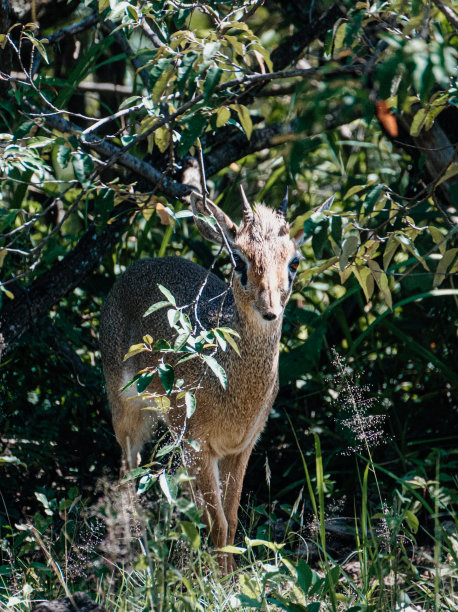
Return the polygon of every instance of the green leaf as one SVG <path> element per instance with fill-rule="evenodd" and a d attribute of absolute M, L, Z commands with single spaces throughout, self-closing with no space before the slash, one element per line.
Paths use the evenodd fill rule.
<path fill-rule="evenodd" d="M 339 215 L 335 215 L 331 217 L 331 235 L 336 244 L 340 245 L 342 238 L 342 217 Z"/>
<path fill-rule="evenodd" d="M 180 311 L 180 315 L 179 317 L 180 323 L 183 329 L 187 331 L 190 334 L 192 330 L 192 325 L 188 315 L 182 311 Z"/>
<path fill-rule="evenodd" d="M 436 270 L 433 281 L 433 288 L 439 287 L 446 277 L 447 270 L 452 263 L 455 259 L 458 253 L 458 248 L 453 248 L 447 251 L 446 251 L 439 263 Z"/>
<path fill-rule="evenodd" d="M 159 364 L 157 369 L 161 383 L 168 396 L 172 392 L 175 376 L 173 367 L 168 364 Z"/>
<path fill-rule="evenodd" d="M 167 65 L 163 66 L 161 75 L 154 85 L 152 93 L 152 99 L 155 104 L 158 104 L 165 89 L 169 81 L 175 74 L 175 69 L 172 64 L 168 63 Z M 169 63 L 171 60 L 169 58 Z"/>
<path fill-rule="evenodd" d="M 383 266 L 385 270 L 387 270 L 395 253 L 399 246 L 399 242 L 394 235 L 390 235 L 387 242 L 385 246 L 383 258 Z"/>
<path fill-rule="evenodd" d="M 240 352 L 238 347 L 236 343 L 230 334 L 226 331 L 221 330 L 223 334 L 225 339 L 230 345 L 240 358 Z"/>
<path fill-rule="evenodd" d="M 419 136 L 425 122 L 427 113 L 427 109 L 421 107 L 416 113 L 412 121 L 410 128 L 410 135 L 414 137 Z"/>
<path fill-rule="evenodd" d="M 385 272 L 381 270 L 380 266 L 376 261 L 372 260 L 368 260 L 368 265 L 375 280 L 380 290 L 383 294 L 386 302 L 390 309 L 392 309 L 392 299 L 390 289 L 389 290 L 388 278 Z"/>
<path fill-rule="evenodd" d="M 382 192 L 383 186 L 381 185 L 377 185 L 372 187 L 366 196 L 364 204 L 367 213 L 372 211 L 380 196 Z"/>
<path fill-rule="evenodd" d="M 191 352 L 187 354 L 182 356 L 176 361 L 175 365 L 178 365 L 183 363 L 189 360 L 196 358 L 199 355 L 195 352 Z"/>
<path fill-rule="evenodd" d="M 163 153 L 168 149 L 171 141 L 172 135 L 170 129 L 164 126 L 161 126 L 155 130 L 154 135 L 154 141 L 160 152 Z"/>
<path fill-rule="evenodd" d="M 155 456 L 157 458 L 163 457 L 164 456 L 177 449 L 178 448 L 176 444 L 168 444 L 159 449 Z"/>
<path fill-rule="evenodd" d="M 81 184 L 84 188 L 88 188 L 90 185 L 90 181 L 87 179 L 94 169 L 92 160 L 90 156 L 84 153 L 77 153 L 73 155 L 72 162 L 73 167 L 76 177 Z"/>
<path fill-rule="evenodd" d="M 188 152 L 189 148 L 194 145 L 195 141 L 201 136 L 204 131 L 207 124 L 207 119 L 204 115 L 200 114 L 195 114 L 188 120 L 187 125 L 182 133 L 179 148 L 180 153 L 184 153 Z"/>
<path fill-rule="evenodd" d="M 343 271 L 345 268 L 349 260 L 356 252 L 358 248 L 359 242 L 359 236 L 353 234 L 348 236 L 344 242 L 342 248 L 342 252 L 340 256 L 339 261 L 340 270 Z"/>
<path fill-rule="evenodd" d="M 231 104 L 230 107 L 236 111 L 241 125 L 246 135 L 248 140 L 250 140 L 253 128 L 252 120 L 248 109 L 246 106 L 238 104 Z"/>
<path fill-rule="evenodd" d="M 434 242 L 438 247 L 443 256 L 446 251 L 447 241 L 447 237 L 436 227 L 430 225 L 428 228 L 430 232 L 432 238 Z"/>
<path fill-rule="evenodd" d="M 312 583 L 313 573 L 310 567 L 305 561 L 305 560 L 300 559 L 296 567 L 297 577 L 297 582 L 306 596 Z"/>
<path fill-rule="evenodd" d="M 194 413 L 196 408 L 196 400 L 195 395 L 190 392 L 186 392 L 185 396 L 186 412 L 187 418 L 190 419 Z"/>
<path fill-rule="evenodd" d="M 223 351 L 226 351 L 227 343 L 227 342 L 222 331 L 218 329 L 214 329 L 214 336 L 218 344 Z"/>
<path fill-rule="evenodd" d="M 242 554 L 246 552 L 246 548 L 234 546 L 232 545 L 227 545 L 223 547 L 215 550 L 219 552 L 227 553 L 232 554 Z"/>
<path fill-rule="evenodd" d="M 411 511 L 407 510 L 405 514 L 405 518 L 408 525 L 412 532 L 415 534 L 418 532 L 419 525 L 419 521 L 415 514 Z"/>
<path fill-rule="evenodd" d="M 360 285 L 363 290 L 367 302 L 369 302 L 372 296 L 374 289 L 374 279 L 369 268 L 359 268 L 354 265 L 352 269 Z"/>
<path fill-rule="evenodd" d="M 205 62 L 206 62 L 212 59 L 219 50 L 221 46 L 221 44 L 218 40 L 213 42 L 206 42 L 203 49 L 203 58 Z"/>
<path fill-rule="evenodd" d="M 225 125 L 230 118 L 231 114 L 229 109 L 226 107 L 222 107 L 217 110 L 216 127 L 219 128 Z"/>
<path fill-rule="evenodd" d="M 176 306 L 176 301 L 174 297 L 170 291 L 162 285 L 158 283 L 158 288 L 161 292 L 173 306 Z"/>
<path fill-rule="evenodd" d="M 140 344 L 135 344 L 129 347 L 128 351 L 125 355 L 123 359 L 123 362 L 132 357 L 133 356 L 148 350 L 144 343 L 138 343 Z"/>
<path fill-rule="evenodd" d="M 121 393 L 125 391 L 126 389 L 132 385 L 140 378 L 142 374 L 140 373 L 138 373 L 122 387 L 121 392 Z"/>
<path fill-rule="evenodd" d="M 226 389 L 227 381 L 226 374 L 224 370 L 216 360 L 214 357 L 206 355 L 202 355 L 202 357 L 207 364 L 218 379 L 223 388 Z"/>
<path fill-rule="evenodd" d="M 359 193 L 365 189 L 367 187 L 364 185 L 356 185 L 352 187 L 344 194 L 343 200 L 345 200 L 358 193 Z"/>
<path fill-rule="evenodd" d="M 458 163 L 454 162 L 449 166 L 445 173 L 436 184 L 436 187 L 440 185 L 442 183 L 449 180 L 451 178 L 452 178 L 458 174 Z"/>
<path fill-rule="evenodd" d="M 343 48 L 346 35 L 347 31 L 347 22 L 343 22 L 337 27 L 334 38 L 333 45 L 334 49 L 333 50 L 333 56 L 336 57 L 339 55 L 339 51 Z"/>
<path fill-rule="evenodd" d="M 186 344 L 190 335 L 190 332 L 183 332 L 185 333 L 180 333 L 176 339 L 174 345 L 174 351 L 180 351 Z"/>
<path fill-rule="evenodd" d="M 180 526 L 183 533 L 189 540 L 193 549 L 195 550 L 199 549 L 201 540 L 200 535 L 197 529 L 194 524 L 188 521 L 181 521 Z"/>
<path fill-rule="evenodd" d="M 155 374 L 154 370 L 153 372 L 148 372 L 142 373 L 140 377 L 138 378 L 136 387 L 139 394 L 143 393 L 144 390 L 149 386 L 153 379 Z"/>
<path fill-rule="evenodd" d="M 145 317 L 149 315 L 162 308 L 170 306 L 170 302 L 168 301 L 161 301 L 154 304 L 150 307 L 148 309 L 144 314 L 143 317 Z"/>
<path fill-rule="evenodd" d="M 53 138 L 44 137 L 40 136 L 41 137 L 32 137 L 27 140 L 27 146 L 30 147 L 37 148 L 41 148 L 55 142 L 55 139 Z"/>
<path fill-rule="evenodd" d="M 21 462 L 17 457 L 13 456 L 7 456 L 9 455 L 5 456 L 0 456 L 0 463 L 16 464 L 20 464 Z"/>
<path fill-rule="evenodd" d="M 165 472 L 162 472 L 159 477 L 159 484 L 169 504 L 173 503 L 172 495 L 170 489 L 168 480 L 166 476 Z"/>
<path fill-rule="evenodd" d="M 207 100 L 210 98 L 214 90 L 219 83 L 222 75 L 222 70 L 215 65 L 209 68 L 204 84 L 203 89 L 204 95 L 204 99 Z"/>
<path fill-rule="evenodd" d="M 26 32 L 22 34 L 29 39 L 32 44 L 39 52 L 42 56 L 46 62 L 49 65 L 49 61 L 46 50 L 42 42 L 38 40 Z"/>
<path fill-rule="evenodd" d="M 129 471 L 122 479 L 119 484 L 123 484 L 125 483 L 136 479 L 140 477 L 144 476 L 149 473 L 149 468 L 141 467 L 139 467 Z"/>
<path fill-rule="evenodd" d="M 153 349 L 154 351 L 163 352 L 169 352 L 171 349 L 172 351 L 171 346 L 167 341 L 163 339 L 160 339 L 155 342 Z"/>
<path fill-rule="evenodd" d="M 144 494 L 145 492 L 149 490 L 152 485 L 156 480 L 156 477 L 152 474 L 146 474 L 140 478 L 139 485 L 137 489 L 137 495 L 140 496 Z"/>
<path fill-rule="evenodd" d="M 167 317 L 170 327 L 177 329 L 177 322 L 179 321 L 180 317 L 180 311 L 174 308 L 167 310 Z"/>
<path fill-rule="evenodd" d="M 231 328 L 227 327 L 219 327 L 218 329 L 224 333 L 227 334 L 240 338 L 240 334 L 235 330 Z"/>

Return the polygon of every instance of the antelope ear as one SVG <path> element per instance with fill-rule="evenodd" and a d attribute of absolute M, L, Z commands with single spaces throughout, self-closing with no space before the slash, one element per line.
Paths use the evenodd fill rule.
<path fill-rule="evenodd" d="M 230 246 L 232 244 L 238 229 L 237 225 L 215 204 L 207 198 L 206 201 L 206 207 L 204 210 L 202 195 L 194 191 L 190 193 L 191 207 L 196 225 L 203 237 L 218 244 L 225 244 L 222 233 Z"/>
<path fill-rule="evenodd" d="M 306 237 L 303 228 L 300 228 L 292 237 L 292 238 L 295 244 L 297 249 L 298 249 L 305 243 L 306 239 Z"/>

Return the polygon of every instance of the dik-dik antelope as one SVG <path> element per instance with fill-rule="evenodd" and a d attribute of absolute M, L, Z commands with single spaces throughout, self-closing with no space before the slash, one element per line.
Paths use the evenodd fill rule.
<path fill-rule="evenodd" d="M 133 264 L 114 285 L 104 305 L 100 325 L 100 343 L 107 390 L 117 440 L 122 447 L 124 462 L 135 468 L 143 445 L 153 434 L 157 418 L 156 412 L 143 409 L 152 402 L 136 395 L 135 387 L 120 391 L 133 376 L 145 367 L 157 365 L 161 354 L 144 352 L 122 361 L 130 346 L 141 342 L 143 336 L 172 340 L 173 333 L 164 310 L 159 310 L 148 316 L 143 316 L 151 305 L 163 299 L 157 284 L 167 288 L 174 295 L 178 307 L 194 303 L 198 295 L 197 318 L 207 330 L 222 324 L 238 332 L 237 344 L 241 356 L 228 346 L 226 352 L 218 351 L 216 358 L 227 374 L 227 388 L 223 389 L 214 374 L 200 358 L 176 366 L 176 376 L 185 380 L 188 386 L 198 385 L 196 393 L 197 406 L 191 418 L 187 421 L 184 400 L 174 399 L 165 417 L 168 426 L 183 435 L 187 468 L 194 480 L 193 487 L 200 504 L 214 544 L 218 548 L 233 544 L 244 475 L 251 452 L 265 424 L 278 390 L 279 347 L 284 309 L 291 294 L 292 285 L 301 256 L 298 250 L 298 242 L 290 236 L 290 227 L 286 220 L 287 195 L 277 211 L 260 204 L 253 210 L 242 189 L 243 219 L 238 226 L 218 207 L 208 200 L 204 211 L 201 197 L 194 194 L 191 199 L 195 221 L 203 237 L 230 249 L 235 269 L 232 290 L 216 276 L 195 263 L 182 258 L 167 257 L 141 260 Z M 219 555 L 223 572 L 232 570 L 232 556 Z M 148 390 L 161 394 L 161 387 L 156 377 Z M 201 214 L 210 214 L 216 221 L 215 227 L 204 221 Z M 197 441 L 201 450 L 196 450 L 186 440 Z"/>

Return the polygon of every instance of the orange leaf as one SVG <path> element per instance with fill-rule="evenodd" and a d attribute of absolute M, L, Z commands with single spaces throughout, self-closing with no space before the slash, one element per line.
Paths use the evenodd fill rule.
<path fill-rule="evenodd" d="M 171 221 L 170 217 L 163 204 L 157 201 L 156 206 L 156 211 L 160 218 L 161 224 L 165 225 L 169 225 Z"/>
<path fill-rule="evenodd" d="M 397 137 L 399 132 L 397 122 L 395 117 L 392 113 L 385 100 L 376 100 L 376 114 L 378 119 L 384 128 L 390 136 L 394 138 Z"/>

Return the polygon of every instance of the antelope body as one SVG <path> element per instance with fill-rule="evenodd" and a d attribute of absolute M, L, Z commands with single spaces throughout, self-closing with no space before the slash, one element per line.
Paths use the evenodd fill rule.
<path fill-rule="evenodd" d="M 290 296 L 293 279 L 300 257 L 297 243 L 289 236 L 289 226 L 285 219 L 286 199 L 278 211 L 259 205 L 252 210 L 242 190 L 243 219 L 238 227 L 217 205 L 207 201 L 205 212 L 201 199 L 194 193 L 192 206 L 197 226 L 204 237 L 226 246 L 232 253 L 235 270 L 232 290 L 217 277 L 200 266 L 182 258 L 170 257 L 140 260 L 132 265 L 114 285 L 103 307 L 100 325 L 100 343 L 107 390 L 116 437 L 122 448 L 124 462 L 133 467 L 137 465 L 143 444 L 153 435 L 158 413 L 143 409 L 152 403 L 136 395 L 135 386 L 119 391 L 141 369 L 158 364 L 161 354 L 143 352 L 123 362 L 130 345 L 140 343 L 147 333 L 155 340 L 163 338 L 173 343 L 173 335 L 164 310 L 159 310 L 144 318 L 144 313 L 153 304 L 164 299 L 157 286 L 162 284 L 174 295 L 178 307 L 193 303 L 201 291 L 196 307 L 198 320 L 207 329 L 226 325 L 240 334 L 236 340 L 240 356 L 230 347 L 215 356 L 227 375 L 227 388 L 223 389 L 214 374 L 201 359 L 190 360 L 176 366 L 176 377 L 184 379 L 188 388 L 198 385 L 196 410 L 188 421 L 184 401 L 171 396 L 172 404 L 164 418 L 172 430 L 199 444 L 200 451 L 185 442 L 185 459 L 189 473 L 194 477 L 193 487 L 204 514 L 214 545 L 219 548 L 233 544 L 237 525 L 237 516 L 245 470 L 254 445 L 263 429 L 277 393 L 279 346 L 284 308 Z M 219 555 L 222 571 L 230 571 L 232 567 L 231 555 Z M 196 216 L 198 212 L 211 215 L 216 221 L 216 228 Z M 156 377 L 147 391 L 164 393 Z"/>

